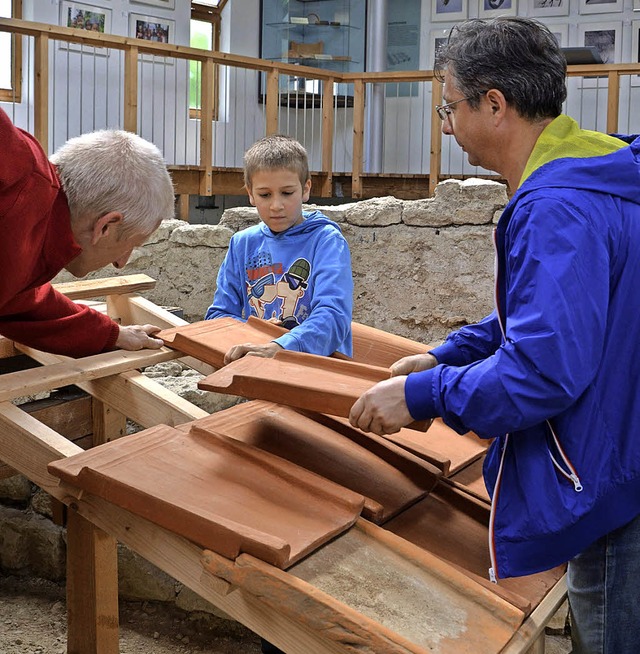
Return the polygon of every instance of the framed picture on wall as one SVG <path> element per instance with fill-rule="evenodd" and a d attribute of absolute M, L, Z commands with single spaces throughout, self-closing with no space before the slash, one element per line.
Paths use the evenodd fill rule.
<path fill-rule="evenodd" d="M 431 30 L 430 35 L 429 42 L 428 65 L 428 69 L 433 69 L 435 64 L 435 56 L 438 49 L 447 42 L 449 34 L 451 30 L 449 28 L 445 29 L 441 29 Z"/>
<path fill-rule="evenodd" d="M 478 0 L 478 14 L 480 18 L 491 18 L 499 16 L 515 16 L 517 9 L 517 0 Z"/>
<path fill-rule="evenodd" d="M 467 19 L 468 15 L 468 0 L 433 0 L 431 7 L 432 8 L 431 17 L 432 21 L 448 21 L 450 22 Z"/>
<path fill-rule="evenodd" d="M 129 33 L 131 37 L 159 43 L 174 43 L 175 22 L 169 19 L 133 13 L 129 14 Z"/>
<path fill-rule="evenodd" d="M 623 0 L 580 0 L 579 9 L 580 14 L 608 13 L 617 12 L 621 12 L 623 9 Z"/>
<path fill-rule="evenodd" d="M 97 33 L 111 33 L 111 9 L 78 2 L 63 0 L 60 4 L 60 25 L 69 28 Z M 105 48 L 96 48 L 75 43 L 61 42 L 59 48 L 95 55 L 106 56 L 109 51 Z"/>
<path fill-rule="evenodd" d="M 621 46 L 622 22 L 597 22 L 599 23 L 583 24 L 579 24 L 579 46 L 591 46 L 596 48 L 600 55 L 604 64 L 608 64 L 619 63 L 621 58 Z"/>
<path fill-rule="evenodd" d="M 529 0 L 529 16 L 535 18 L 546 16 L 561 16 L 568 15 L 569 9 L 569 0 Z"/>
<path fill-rule="evenodd" d="M 175 8 L 175 0 L 130 0 L 138 4 L 142 4 L 154 6 L 172 10 Z"/>

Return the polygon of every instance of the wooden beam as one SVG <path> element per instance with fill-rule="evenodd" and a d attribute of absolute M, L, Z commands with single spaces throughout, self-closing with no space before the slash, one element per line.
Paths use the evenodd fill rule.
<path fill-rule="evenodd" d="M 213 135 L 213 95 L 214 73 L 214 64 L 211 59 L 207 59 L 202 65 L 201 96 L 200 156 L 200 164 L 204 172 L 200 186 L 200 195 L 205 196 L 212 196 L 214 193 L 212 181 Z"/>
<path fill-rule="evenodd" d="M 138 292 L 155 288 L 156 284 L 155 280 L 147 275 L 143 274 L 135 274 L 116 277 L 97 279 L 90 279 L 61 283 L 53 284 L 54 288 L 72 300 L 84 299 L 88 299 L 116 294 L 121 294 Z"/>
<path fill-rule="evenodd" d="M 266 135 L 272 135 L 277 133 L 279 129 L 279 123 L 278 119 L 279 111 L 279 70 L 275 69 L 269 71 L 266 75 Z"/>
<path fill-rule="evenodd" d="M 615 72 L 610 72 L 608 75 L 607 102 L 607 114 L 606 129 L 608 134 L 617 133 L 618 131 L 618 123 L 620 96 L 620 80 L 619 75 Z"/>
<path fill-rule="evenodd" d="M 92 397 L 92 420 L 93 446 L 95 446 L 118 439 L 126 435 L 126 415 L 98 399 Z"/>
<path fill-rule="evenodd" d="M 82 452 L 81 448 L 9 402 L 2 402 L 0 406 L 0 450 L 4 462 L 15 469 L 51 495 L 59 495 L 59 480 L 48 473 L 47 466 L 51 461 Z"/>
<path fill-rule="evenodd" d="M 123 324 L 152 324 L 164 329 L 188 324 L 188 322 L 163 309 L 147 299 L 134 295 L 126 295 L 122 296 L 112 296 L 108 298 L 108 315 Z M 205 375 L 209 375 L 216 371 L 213 367 L 192 357 L 182 357 L 180 361 Z"/>
<path fill-rule="evenodd" d="M 442 103 L 442 85 L 435 82 L 432 87 L 431 123 L 430 156 L 429 179 L 429 197 L 433 197 L 440 177 L 442 150 L 442 126 L 441 121 L 435 109 L 435 106 Z"/>
<path fill-rule="evenodd" d="M 326 176 L 324 177 L 321 189 L 321 197 L 331 197 L 333 193 L 333 180 L 332 180 L 333 168 L 334 113 L 334 80 L 330 79 L 323 82 L 322 109 L 322 171 Z"/>
<path fill-rule="evenodd" d="M 189 221 L 190 198 L 190 194 L 178 194 L 178 218 L 188 223 Z"/>
<path fill-rule="evenodd" d="M 66 577 L 67 615 L 67 654 L 119 654 L 118 587 L 117 564 L 117 541 L 79 515 L 72 504 L 68 512 L 67 527 L 67 573 Z"/>
<path fill-rule="evenodd" d="M 35 38 L 34 59 L 34 73 L 35 77 L 34 84 L 34 135 L 42 147 L 46 154 L 49 152 L 48 124 L 49 90 L 49 36 L 41 34 Z"/>
<path fill-rule="evenodd" d="M 159 424 L 174 426 L 209 415 L 205 411 L 165 388 L 153 380 L 136 371 L 130 371 L 101 379 L 74 382 L 79 388 L 124 414 L 143 427 L 150 427 Z M 44 365 L 52 365 L 64 361 L 64 357 L 30 349 L 30 355 Z"/>
<path fill-rule="evenodd" d="M 0 376 L 0 402 L 24 395 L 28 395 L 76 383 L 100 378 L 178 358 L 180 353 L 164 347 L 158 350 L 144 350 L 133 352 L 118 350 L 79 359 L 70 359 L 47 367 L 15 372 Z M 20 346 L 21 351 L 32 357 L 33 349 Z"/>
<path fill-rule="evenodd" d="M 133 133 L 137 133 L 138 93 L 138 47 L 131 47 L 125 50 L 124 77 L 124 129 Z"/>
<path fill-rule="evenodd" d="M 365 86 L 363 80 L 355 80 L 354 85 L 353 129 L 353 149 L 352 172 L 352 193 L 353 197 L 359 199 L 362 195 L 362 178 L 364 147 L 365 98 Z"/>

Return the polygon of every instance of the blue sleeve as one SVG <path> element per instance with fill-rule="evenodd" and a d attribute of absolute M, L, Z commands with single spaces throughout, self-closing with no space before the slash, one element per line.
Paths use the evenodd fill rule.
<path fill-rule="evenodd" d="M 223 317 L 231 317 L 242 320 L 246 320 L 248 316 L 243 315 L 245 300 L 240 291 L 245 287 L 244 269 L 237 257 L 236 237 L 232 237 L 228 250 L 218 272 L 215 291 L 212 304 L 205 313 L 205 320 Z"/>
<path fill-rule="evenodd" d="M 462 366 L 487 357 L 494 353 L 501 344 L 502 336 L 496 312 L 495 311 L 478 323 L 466 326 L 457 331 L 450 334 L 442 345 L 433 348 L 430 352 L 439 363 L 456 366 Z"/>
<path fill-rule="evenodd" d="M 405 389 L 406 404 L 415 420 L 441 415 L 446 423 L 461 434 L 471 429 L 484 438 L 525 428 L 557 415 L 573 404 L 595 377 L 603 351 L 608 303 L 610 262 L 606 239 L 582 212 L 569 202 L 537 197 L 535 203 L 530 203 L 513 216 L 506 235 L 506 341 L 489 357 L 463 366 L 439 365 L 430 370 L 409 375 Z"/>
<path fill-rule="evenodd" d="M 345 239 L 338 230 L 332 229 L 324 232 L 315 247 L 311 281 L 312 293 L 309 316 L 299 325 L 274 341 L 285 349 L 327 356 L 338 350 L 349 356 L 352 355 L 351 327 L 353 303 L 353 283 L 349 248 Z"/>

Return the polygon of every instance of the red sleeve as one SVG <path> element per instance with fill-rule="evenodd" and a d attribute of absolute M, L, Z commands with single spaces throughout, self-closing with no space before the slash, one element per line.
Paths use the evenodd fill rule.
<path fill-rule="evenodd" d="M 3 309 L 3 315 L 0 319 L 0 333 L 10 339 L 20 343 L 53 353 L 79 357 L 87 356 L 114 349 L 119 332 L 119 326 L 107 316 L 84 305 L 76 304 L 57 291 L 49 283 L 19 294 L 7 305 Z"/>

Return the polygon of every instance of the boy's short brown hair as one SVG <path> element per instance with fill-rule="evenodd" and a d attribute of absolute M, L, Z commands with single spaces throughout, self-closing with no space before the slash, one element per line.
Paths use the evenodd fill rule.
<path fill-rule="evenodd" d="M 244 181 L 247 189 L 251 189 L 253 175 L 261 170 L 287 169 L 297 174 L 303 187 L 310 178 L 307 153 L 304 147 L 294 138 L 284 135 L 270 135 L 262 138 L 255 142 L 246 152 L 244 156 Z"/>

